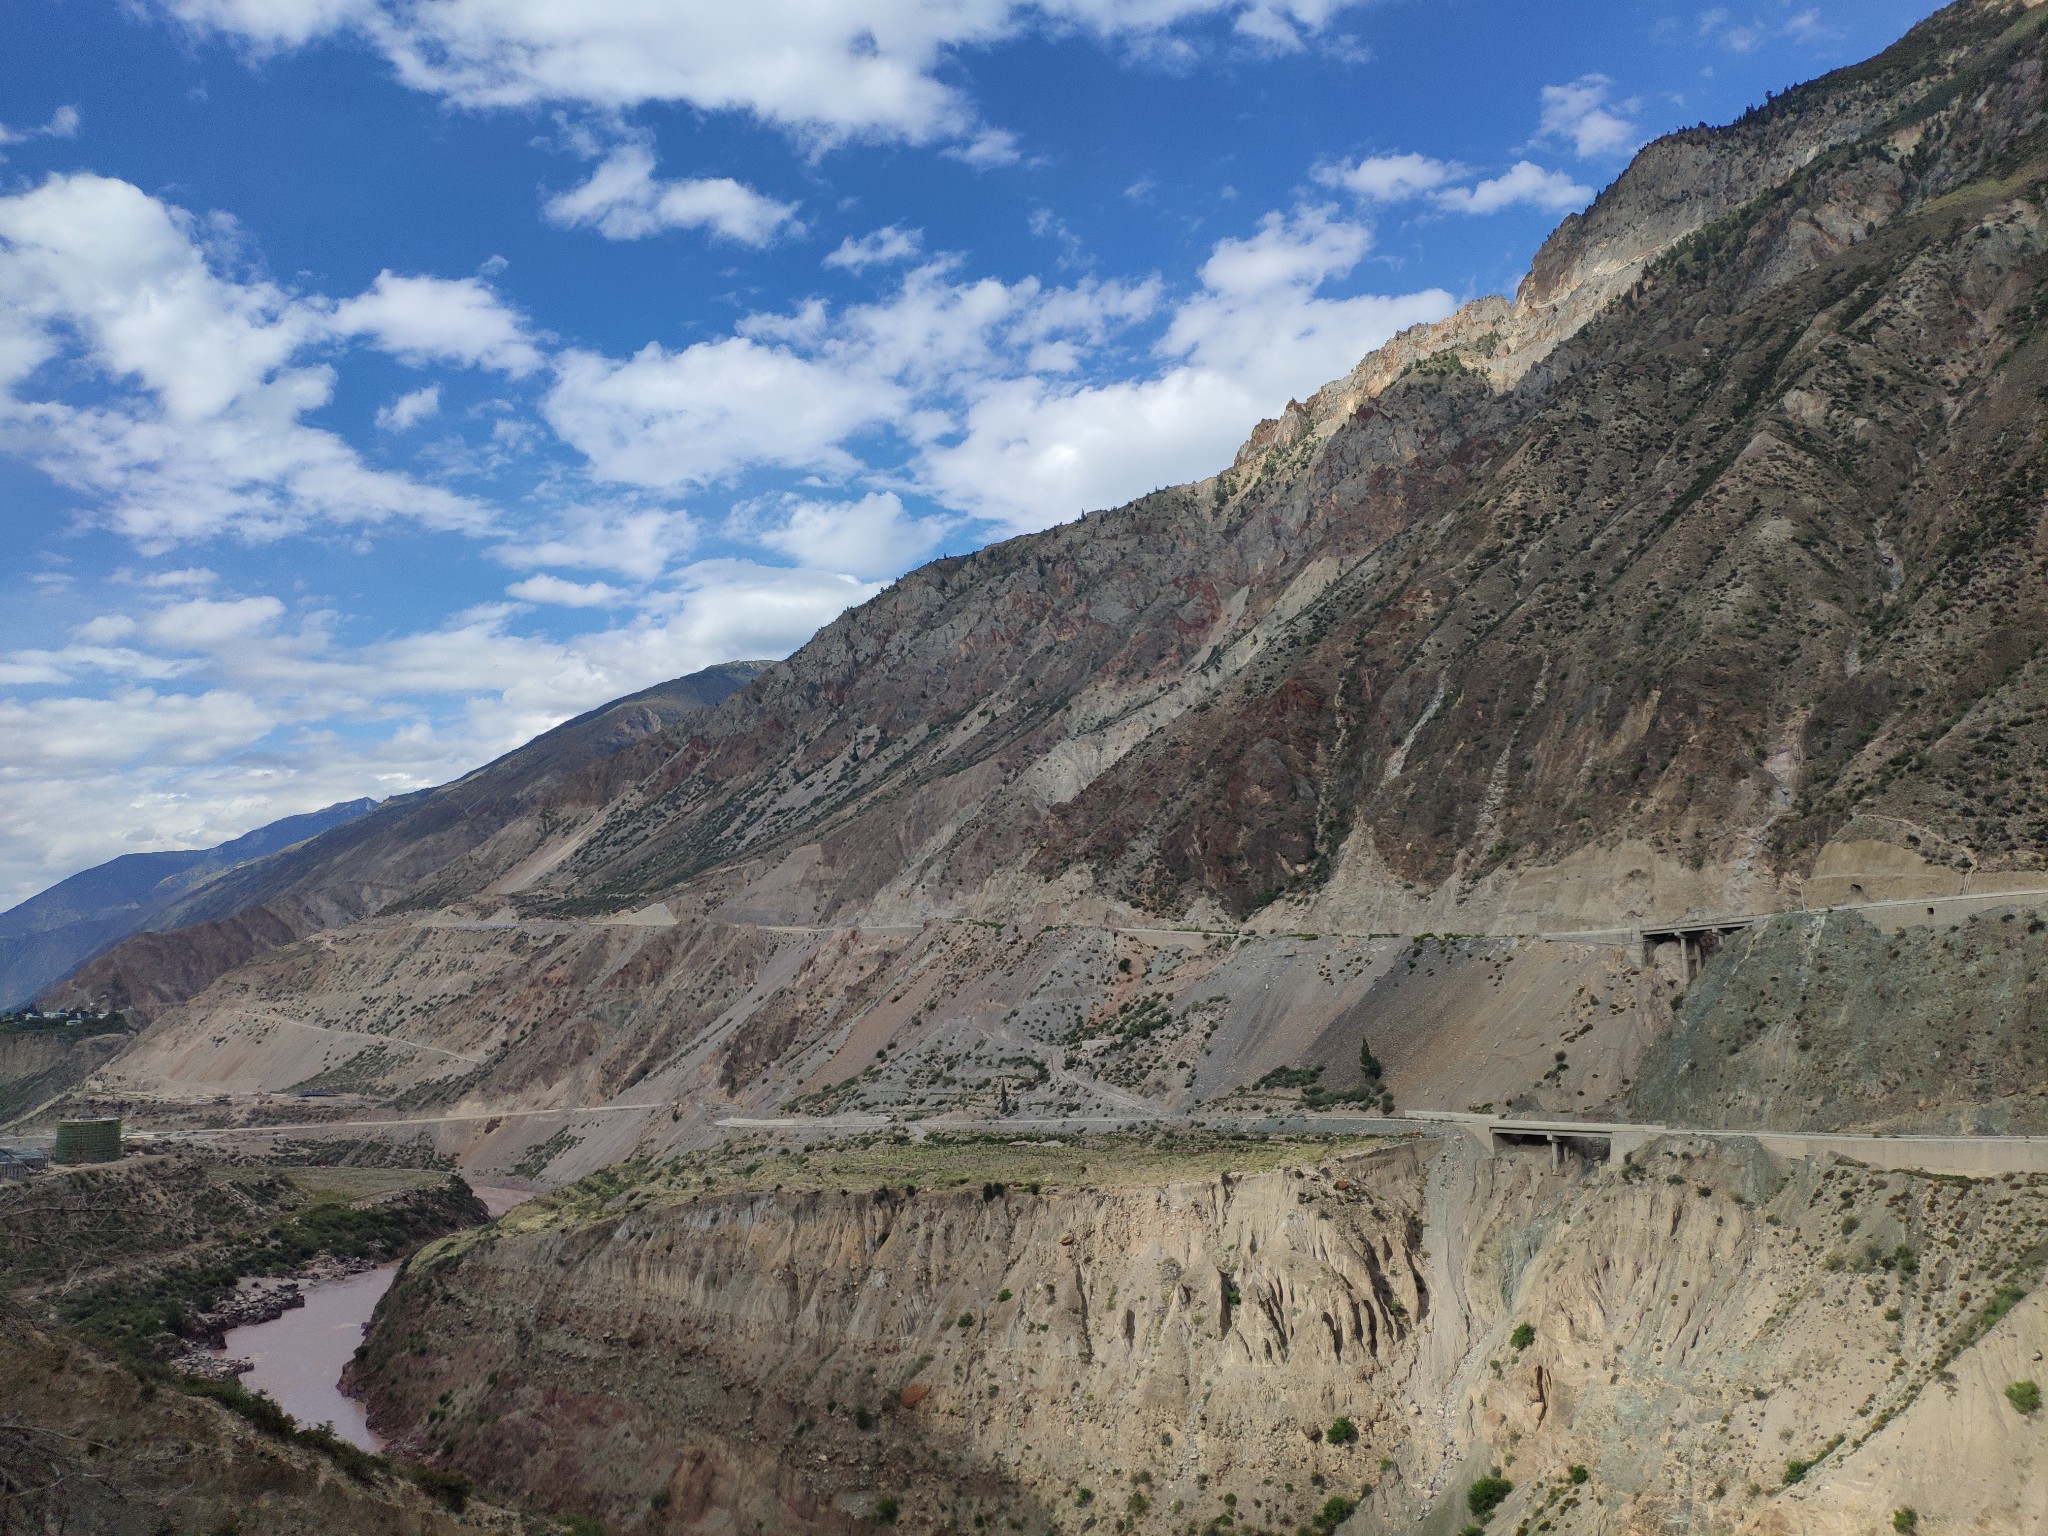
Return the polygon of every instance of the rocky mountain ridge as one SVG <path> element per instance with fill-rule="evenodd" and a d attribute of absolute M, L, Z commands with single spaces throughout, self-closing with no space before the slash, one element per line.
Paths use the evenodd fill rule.
<path fill-rule="evenodd" d="M 378 802 L 360 798 L 306 814 L 284 818 L 213 848 L 123 855 L 72 876 L 0 914 L 0 1007 L 20 1005 L 76 970 L 102 950 L 130 933 L 157 926 L 177 926 L 197 887 L 369 812 Z"/>
<path fill-rule="evenodd" d="M 227 1091 L 258 1117 L 306 1116 L 294 1093 L 342 1093 L 336 1115 L 398 1104 L 447 1126 L 466 1154 L 513 1163 L 555 1146 L 555 1177 L 705 1135 L 733 1113 L 1154 1113 L 1273 1095 L 1317 1065 L 1320 1091 L 1363 1094 L 1361 1040 L 1398 1104 L 1619 1106 L 1660 1045 L 1689 972 L 1666 976 L 1632 933 L 1682 916 L 1908 898 L 2026 901 L 2048 888 L 2044 534 L 2048 141 L 2039 8 L 1976 0 L 1945 9 L 1877 59 L 1789 92 L 1735 124 L 1662 139 L 1544 247 L 1520 293 L 1403 339 L 1266 429 L 1223 475 L 913 572 L 714 707 L 680 716 L 527 795 L 501 795 L 479 840 L 388 839 L 367 873 L 337 855 L 290 891 L 78 977 L 65 1000 L 146 999 L 158 1022 L 101 1080 L 107 1098 L 174 1110 Z M 1913 1112 L 1927 1126 L 1956 1124 L 2010 1084 L 1951 1080 Z"/>

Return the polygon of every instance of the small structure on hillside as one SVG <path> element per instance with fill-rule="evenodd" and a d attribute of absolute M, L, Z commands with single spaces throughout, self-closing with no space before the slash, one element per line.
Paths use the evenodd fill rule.
<path fill-rule="evenodd" d="M 121 1120 L 115 1119 L 60 1121 L 57 1127 L 53 1161 L 59 1164 L 79 1164 L 118 1161 L 122 1155 Z"/>
<path fill-rule="evenodd" d="M 22 1182 L 39 1173 L 47 1171 L 49 1159 L 47 1154 L 37 1149 L 0 1147 L 0 1183 Z"/>

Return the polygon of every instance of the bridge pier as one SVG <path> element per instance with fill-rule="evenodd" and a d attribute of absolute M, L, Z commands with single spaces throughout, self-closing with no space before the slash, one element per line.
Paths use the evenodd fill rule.
<path fill-rule="evenodd" d="M 1646 971 L 1653 962 L 1655 950 L 1662 944 L 1675 943 L 1679 946 L 1680 984 L 1687 987 L 1728 938 L 1752 926 L 1753 919 L 1725 919 L 1642 928 L 1635 933 L 1640 963 Z"/>

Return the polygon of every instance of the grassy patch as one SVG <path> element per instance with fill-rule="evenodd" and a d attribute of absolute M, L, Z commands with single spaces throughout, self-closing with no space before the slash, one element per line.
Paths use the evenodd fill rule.
<path fill-rule="evenodd" d="M 603 1170 L 512 1212 L 498 1224 L 506 1230 L 535 1230 L 564 1222 L 590 1219 L 653 1203 L 676 1203 L 715 1193 L 977 1189 L 985 1198 L 1037 1194 L 1052 1188 L 1107 1188 L 1151 1185 L 1271 1171 L 1347 1158 L 1387 1145 L 1384 1138 L 1326 1135 L 1264 1137 L 1161 1130 L 1142 1134 L 1034 1136 L 981 1133 L 934 1134 L 917 1141 L 904 1132 L 872 1134 L 813 1146 L 750 1139 L 658 1164 L 634 1163 Z"/>

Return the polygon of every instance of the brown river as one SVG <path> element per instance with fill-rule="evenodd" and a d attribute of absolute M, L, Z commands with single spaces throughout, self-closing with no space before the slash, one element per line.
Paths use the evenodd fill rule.
<path fill-rule="evenodd" d="M 231 1329 L 225 1334 L 226 1356 L 250 1360 L 253 1367 L 240 1378 L 245 1388 L 267 1394 L 303 1425 L 329 1424 L 338 1436 L 369 1451 L 381 1450 L 382 1440 L 369 1428 L 362 1405 L 341 1391 L 340 1374 L 360 1344 L 376 1306 L 395 1279 L 397 1265 L 387 1264 L 368 1271 L 303 1286 L 305 1306 L 287 1311 L 274 1320 Z M 533 1195 L 530 1189 L 472 1182 L 472 1187 L 495 1218 Z"/>

